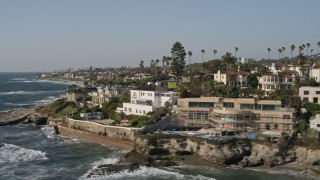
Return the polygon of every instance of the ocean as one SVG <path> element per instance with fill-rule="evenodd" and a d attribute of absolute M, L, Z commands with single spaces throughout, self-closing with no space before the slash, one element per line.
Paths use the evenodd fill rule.
<path fill-rule="evenodd" d="M 53 134 L 53 129 L 47 126 L 37 126 L 33 125 L 15 124 L 17 125 L 0 126 L 0 179 L 6 180 L 53 179 L 64 179 L 68 180 L 77 179 L 86 179 L 91 169 L 101 164 L 115 163 L 124 152 L 118 149 L 112 149 L 99 145 L 76 139 Z M 180 165 L 182 166 L 163 168 L 144 167 L 132 172 L 125 171 L 118 173 L 99 177 L 95 179 L 128 179 L 139 180 L 144 179 L 148 180 L 165 179 L 179 179 L 183 180 L 187 179 L 202 180 L 212 179 L 223 180 L 247 180 L 251 179 L 262 180 L 267 180 L 306 179 L 310 177 L 302 173 L 290 171 L 281 171 L 271 170 L 267 172 L 256 169 L 242 169 L 235 166 L 224 168 L 220 168 L 200 166 Z M 0 73 L 0 111 L 7 111 L 13 109 L 32 107 L 47 104 L 57 99 L 60 94 L 64 93 L 68 85 L 66 84 L 48 81 L 40 81 L 34 79 L 35 73 Z"/>

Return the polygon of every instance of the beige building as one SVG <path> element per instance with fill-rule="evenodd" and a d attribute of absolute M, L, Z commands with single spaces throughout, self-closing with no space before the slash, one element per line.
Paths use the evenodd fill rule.
<path fill-rule="evenodd" d="M 233 98 L 211 97 L 201 97 L 199 98 L 192 98 L 178 99 L 178 105 L 175 109 L 173 121 L 177 126 L 194 127 L 212 127 L 218 130 L 225 131 L 250 131 L 261 132 L 269 130 L 272 131 L 291 131 L 293 128 L 295 117 L 295 113 L 293 108 L 281 108 L 281 101 L 263 100 L 258 101 L 253 98 Z"/>
<path fill-rule="evenodd" d="M 311 117 L 310 118 L 310 128 L 312 129 L 316 129 L 314 130 L 320 131 L 320 114 L 317 114 Z"/>
<path fill-rule="evenodd" d="M 299 90 L 299 95 L 301 99 L 302 102 L 305 103 L 309 102 L 310 103 L 318 103 L 319 105 L 320 101 L 320 87 L 316 87 L 304 86 L 305 87 L 300 87 Z"/>

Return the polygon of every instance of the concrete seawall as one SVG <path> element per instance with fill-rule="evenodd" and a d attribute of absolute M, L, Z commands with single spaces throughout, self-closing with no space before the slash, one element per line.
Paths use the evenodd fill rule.
<path fill-rule="evenodd" d="M 127 150 L 132 150 L 134 147 L 133 141 L 120 139 L 104 136 L 80 130 L 68 128 L 69 127 L 58 126 L 60 135 L 63 135 L 80 139 L 85 140 L 91 142 L 100 144 L 110 148 L 117 148 Z"/>

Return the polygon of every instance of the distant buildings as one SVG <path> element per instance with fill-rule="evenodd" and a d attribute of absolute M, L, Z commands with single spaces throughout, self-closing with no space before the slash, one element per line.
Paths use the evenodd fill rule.
<path fill-rule="evenodd" d="M 239 63 L 246 64 L 250 63 L 254 63 L 257 61 L 253 58 L 246 58 L 240 57 L 238 61 Z"/>

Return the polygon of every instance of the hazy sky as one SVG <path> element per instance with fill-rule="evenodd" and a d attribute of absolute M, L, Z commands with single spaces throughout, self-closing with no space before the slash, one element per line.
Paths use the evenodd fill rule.
<path fill-rule="evenodd" d="M 93 66 L 100 67 L 138 66 L 141 59 L 145 61 L 145 65 L 149 65 L 151 59 L 160 59 L 165 55 L 169 55 L 173 42 L 180 41 L 187 51 L 193 51 L 192 61 L 201 62 L 201 49 L 205 50 L 205 59 L 213 59 L 213 48 L 218 51 L 216 58 L 228 51 L 234 53 L 234 47 L 240 48 L 236 56 L 240 57 L 267 58 L 267 47 L 272 49 L 270 56 L 274 58 L 278 57 L 277 49 L 283 46 L 286 47 L 285 56 L 290 56 L 290 45 L 294 43 L 297 47 L 303 43 L 310 43 L 314 53 L 318 51 L 316 44 L 320 39 L 320 0 L 315 0 L 0 0 L 0 72 L 11 71 L 51 71 L 57 69 L 77 68 Z"/>

